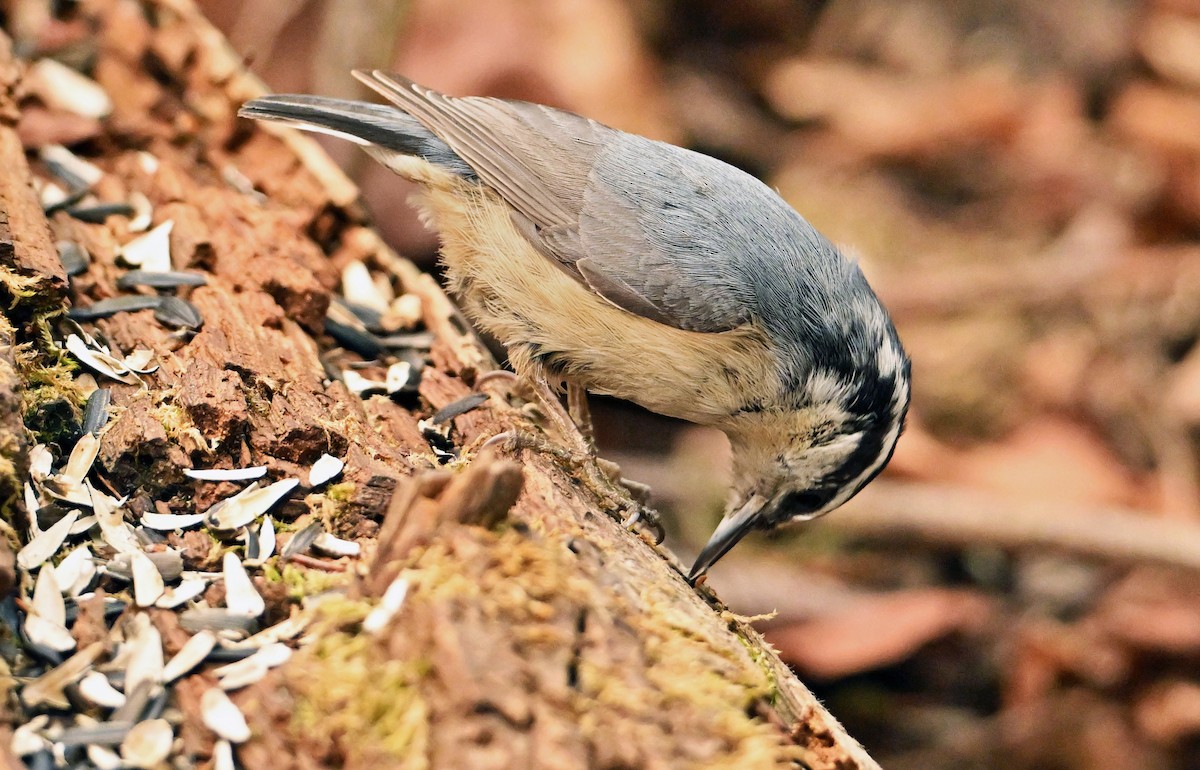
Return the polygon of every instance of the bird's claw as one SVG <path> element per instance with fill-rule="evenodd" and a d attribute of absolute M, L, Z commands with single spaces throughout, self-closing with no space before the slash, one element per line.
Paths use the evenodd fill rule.
<path fill-rule="evenodd" d="M 643 523 L 652 530 L 654 546 L 660 545 L 665 538 L 666 533 L 659 514 L 653 509 L 644 506 L 639 503 L 635 503 L 628 516 L 623 519 L 621 525 L 632 532 L 639 523 Z"/>

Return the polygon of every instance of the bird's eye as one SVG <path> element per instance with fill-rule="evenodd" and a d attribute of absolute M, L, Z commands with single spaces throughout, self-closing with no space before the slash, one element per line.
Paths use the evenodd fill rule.
<path fill-rule="evenodd" d="M 804 491 L 792 491 L 785 494 L 780 501 L 779 508 L 780 512 L 789 515 L 793 515 L 815 511 L 819 509 L 827 502 L 829 496 L 824 490 L 806 490 Z"/>

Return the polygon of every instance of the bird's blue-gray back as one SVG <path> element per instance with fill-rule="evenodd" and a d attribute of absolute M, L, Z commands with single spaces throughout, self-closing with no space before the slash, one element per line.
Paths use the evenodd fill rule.
<path fill-rule="evenodd" d="M 889 324 L 859 270 L 768 187 L 742 171 L 709 156 L 617 131 L 575 114 L 535 104 L 478 97 L 452 98 L 382 72 L 358 75 L 438 136 L 515 210 L 515 219 L 537 248 L 595 291 L 623 309 L 679 328 L 705 332 L 727 331 L 751 320 L 763 327 L 779 350 L 784 381 L 795 382 L 815 368 L 847 372 L 868 364 Z"/>

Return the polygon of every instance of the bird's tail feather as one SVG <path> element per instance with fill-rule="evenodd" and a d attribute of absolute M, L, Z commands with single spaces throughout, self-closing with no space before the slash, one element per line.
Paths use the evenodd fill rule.
<path fill-rule="evenodd" d="M 284 124 L 309 131 L 328 134 L 365 146 L 376 146 L 399 154 L 419 157 L 437 166 L 469 179 L 476 178 L 473 170 L 445 143 L 413 117 L 391 106 L 308 95 L 272 95 L 247 101 L 239 110 L 239 116 Z"/>

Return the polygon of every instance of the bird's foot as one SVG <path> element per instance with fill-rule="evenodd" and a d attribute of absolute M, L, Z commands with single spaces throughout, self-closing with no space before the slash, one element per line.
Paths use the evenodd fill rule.
<path fill-rule="evenodd" d="M 596 451 L 590 417 L 586 402 L 586 392 L 576 386 L 569 386 L 570 412 L 564 407 L 557 394 L 544 377 L 540 376 L 526 378 L 506 370 L 494 370 L 478 376 L 475 382 L 475 388 L 486 393 L 487 386 L 495 384 L 507 384 L 509 393 L 521 389 L 521 397 L 532 397 L 532 403 L 539 417 L 543 418 L 552 432 L 556 434 L 566 448 L 583 455 L 594 455 Z"/>
<path fill-rule="evenodd" d="M 649 490 L 645 485 L 621 479 L 616 464 L 596 457 L 593 453 L 574 451 L 536 434 L 514 430 L 497 434 L 483 443 L 481 449 L 491 446 L 511 451 L 526 449 L 543 453 L 555 458 L 562 466 L 571 470 L 575 478 L 590 492 L 598 498 L 603 508 L 630 530 L 643 523 L 652 531 L 655 545 L 660 544 L 666 535 L 658 513 L 643 504 Z"/>
<path fill-rule="evenodd" d="M 654 545 L 659 545 L 665 540 L 666 532 L 659 513 L 654 509 L 635 501 L 628 514 L 621 522 L 622 526 L 631 531 L 635 530 L 639 524 L 643 525 L 651 531 Z"/>
<path fill-rule="evenodd" d="M 632 500 L 640 504 L 645 504 L 649 499 L 652 490 L 648 485 L 623 477 L 620 467 L 617 463 L 597 456 L 596 462 L 600 469 L 613 483 L 621 486 Z"/>

